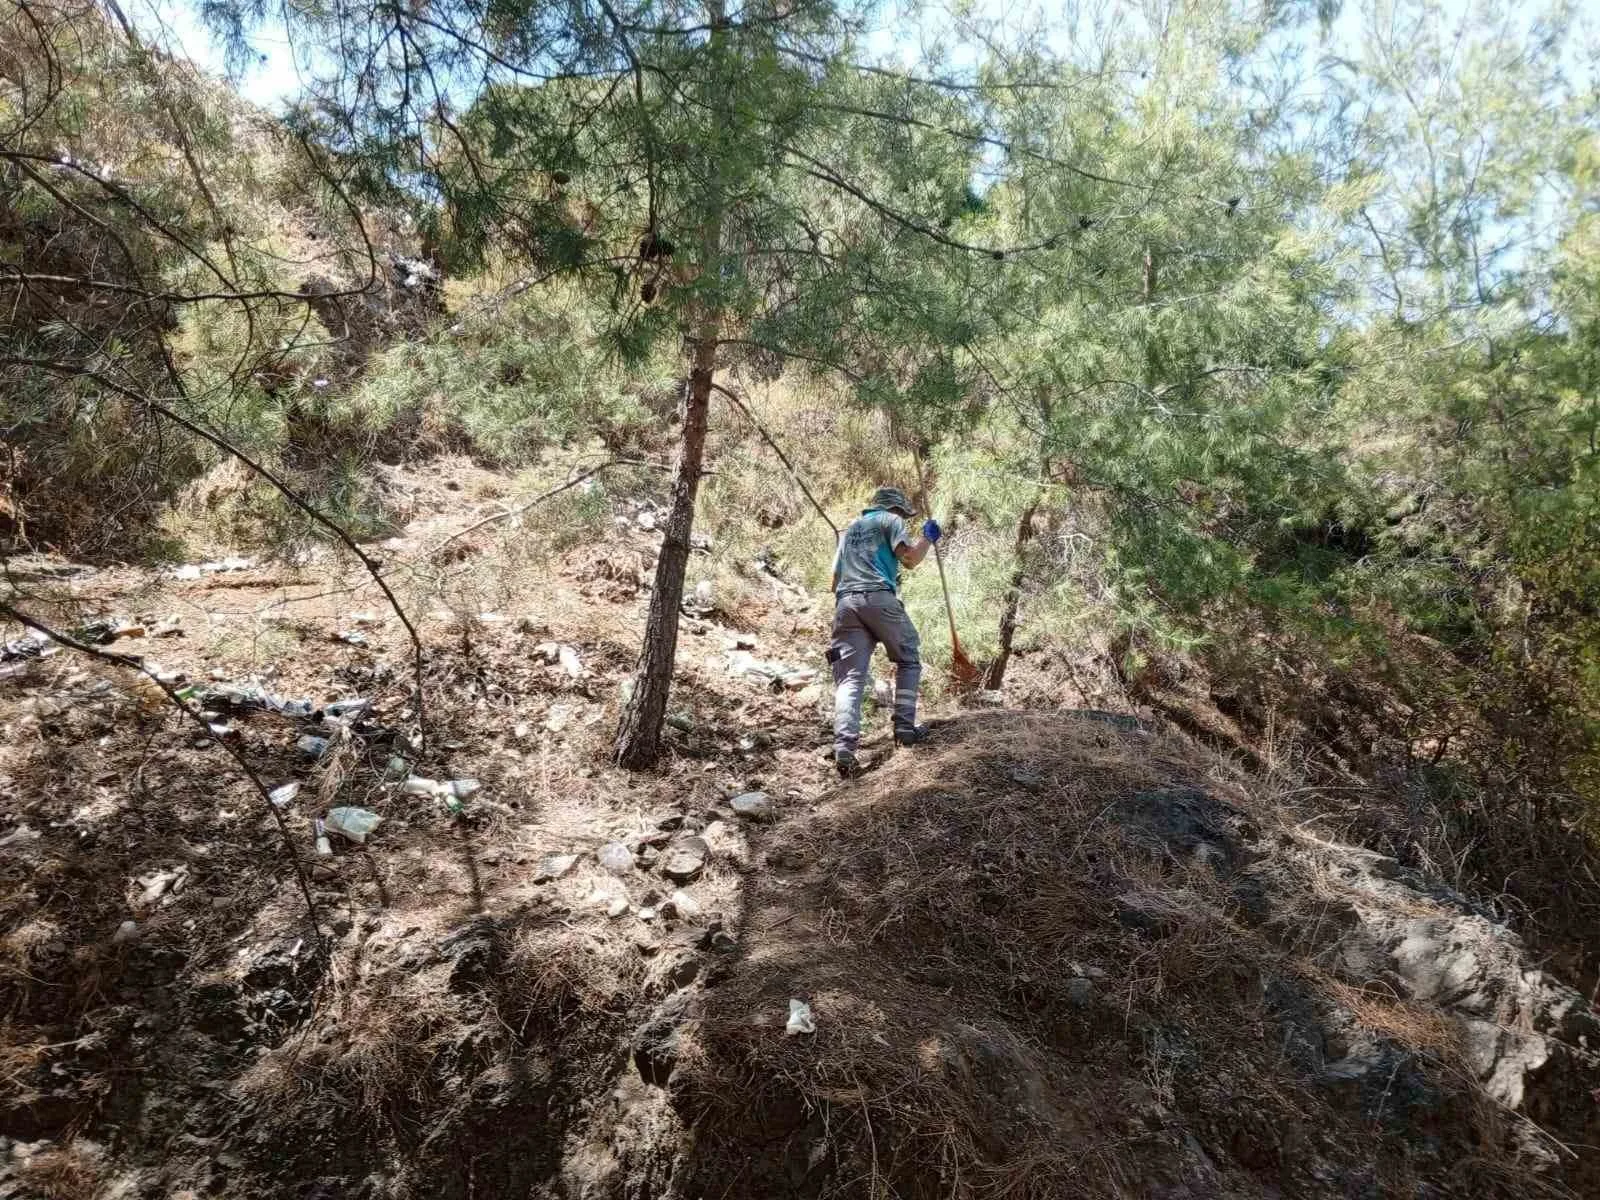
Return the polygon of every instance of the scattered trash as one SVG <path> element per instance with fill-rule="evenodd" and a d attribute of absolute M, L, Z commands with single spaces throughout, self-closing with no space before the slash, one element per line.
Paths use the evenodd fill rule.
<path fill-rule="evenodd" d="M 149 636 L 153 638 L 172 638 L 185 636 L 179 617 L 171 616 L 149 630 Z"/>
<path fill-rule="evenodd" d="M 656 908 L 651 906 L 646 905 L 639 908 L 637 912 L 637 916 L 641 921 L 650 922 L 655 920 L 658 914 Z"/>
<path fill-rule="evenodd" d="M 332 635 L 332 640 L 342 642 L 357 647 L 364 648 L 369 645 L 369 640 L 365 634 L 359 631 L 339 631 Z"/>
<path fill-rule="evenodd" d="M 401 794 L 432 797 L 442 800 L 451 812 L 458 814 L 464 810 L 461 801 L 481 790 L 481 783 L 475 779 L 461 779 L 446 781 L 438 781 L 417 776 L 410 776 L 404 780 L 400 788 Z"/>
<path fill-rule="evenodd" d="M 10 662 L 15 660 L 39 658 L 56 649 L 49 637 L 37 631 L 29 630 L 20 637 L 0 645 L 0 662 Z"/>
<path fill-rule="evenodd" d="M 635 522 L 640 529 L 651 533 L 657 528 L 658 520 L 653 509 L 645 508 L 635 517 Z"/>
<path fill-rule="evenodd" d="M 462 800 L 476 792 L 480 786 L 477 780 L 450 780 L 442 786 L 440 794 L 447 810 L 455 815 L 461 815 L 464 810 Z"/>
<path fill-rule="evenodd" d="M 364 844 L 366 838 L 385 820 L 380 815 L 362 808 L 349 806 L 340 806 L 329 810 L 324 822 L 324 828 L 338 834 L 357 845 Z"/>
<path fill-rule="evenodd" d="M 684 598 L 681 606 L 683 611 L 691 617 L 704 618 L 717 611 L 715 596 L 715 586 L 712 580 L 703 579 L 697 582 L 691 595 Z"/>
<path fill-rule="evenodd" d="M 758 660 L 747 650 L 736 648 L 726 653 L 726 671 L 733 676 L 742 676 L 765 682 L 771 691 L 778 692 L 803 689 L 817 679 L 818 671 L 813 667 L 796 667 L 776 661 Z"/>
<path fill-rule="evenodd" d="M 709 552 L 713 549 L 714 545 L 711 535 L 699 532 L 691 533 L 690 543 L 692 551 Z"/>
<path fill-rule="evenodd" d="M 623 875 L 630 873 L 634 867 L 634 856 L 625 843 L 614 841 L 606 844 L 596 854 L 602 868 L 614 874 Z"/>
<path fill-rule="evenodd" d="M 169 572 L 169 577 L 182 581 L 194 581 L 207 574 L 230 572 L 245 570 L 252 568 L 257 564 L 255 559 L 239 556 L 231 556 L 218 561 L 211 561 L 194 564 L 184 564 Z"/>
<path fill-rule="evenodd" d="M 93 645 L 105 645 L 124 637 L 143 638 L 151 632 L 149 625 L 141 621 L 133 621 L 117 618 L 99 618 L 75 627 L 71 632 L 72 637 L 78 641 Z"/>
<path fill-rule="evenodd" d="M 293 699 L 268 691 L 255 682 L 240 684 L 223 683 L 199 689 L 192 696 L 203 707 L 243 711 L 264 711 L 295 719 L 306 719 L 314 716 L 316 711 L 310 699 Z"/>
<path fill-rule="evenodd" d="M 115 931 L 112 938 L 113 944 L 124 944 L 138 938 L 140 930 L 137 922 L 130 919 L 122 922 Z"/>
<path fill-rule="evenodd" d="M 771 681 L 771 690 L 776 692 L 787 690 L 801 690 L 815 680 L 818 674 L 816 668 L 792 668 L 784 671 Z"/>
<path fill-rule="evenodd" d="M 324 715 L 329 719 L 342 720 L 364 716 L 370 712 L 373 703 L 371 699 L 363 698 L 357 698 L 337 701 L 326 706 L 323 710 Z"/>
<path fill-rule="evenodd" d="M 174 870 L 158 871 L 146 876 L 140 877 L 136 880 L 144 889 L 140 897 L 140 904 L 145 907 L 156 905 L 169 890 L 182 891 L 179 881 L 185 876 L 187 867 L 180 867 Z"/>
<path fill-rule="evenodd" d="M 287 783 L 273 789 L 269 793 L 269 798 L 274 805 L 280 808 L 285 807 L 297 797 L 300 789 L 300 783 L 296 781 Z"/>
<path fill-rule="evenodd" d="M 759 732 L 742 735 L 737 744 L 738 750 L 743 753 L 752 753 L 757 751 L 771 748 L 774 740 L 770 734 Z"/>
<path fill-rule="evenodd" d="M 571 870 L 578 860 L 578 856 L 574 854 L 553 854 L 540 859 L 531 881 L 537 883 L 550 882 L 562 878 Z"/>
<path fill-rule="evenodd" d="M 747 793 L 734 797 L 730 802 L 730 807 L 740 816 L 757 822 L 772 822 L 776 815 L 770 796 L 766 793 L 757 791 Z"/>
<path fill-rule="evenodd" d="M 575 648 L 564 643 L 544 642 L 535 647 L 534 653 L 543 659 L 549 665 L 559 665 L 567 675 L 578 678 L 583 672 L 581 660 Z"/>
<path fill-rule="evenodd" d="M 325 756 L 330 746 L 329 738 L 308 734 L 300 737 L 296 743 L 297 750 L 304 756 L 313 760 L 318 760 Z"/>
<path fill-rule="evenodd" d="M 570 705 L 552 705 L 542 727 L 550 733 L 562 733 L 570 721 L 573 709 Z"/>
<path fill-rule="evenodd" d="M 233 736 L 237 731 L 234 726 L 226 722 L 208 722 L 207 727 L 213 737 L 222 738 Z"/>
<path fill-rule="evenodd" d="M 815 1023 L 811 1007 L 802 1000 L 791 998 L 789 1002 L 789 1015 L 785 1030 L 786 1037 L 800 1034 L 811 1034 L 815 1032 Z"/>
<path fill-rule="evenodd" d="M 629 903 L 626 897 L 618 896 L 611 899 L 607 908 L 608 917 L 615 919 L 625 914 L 629 908 Z"/>

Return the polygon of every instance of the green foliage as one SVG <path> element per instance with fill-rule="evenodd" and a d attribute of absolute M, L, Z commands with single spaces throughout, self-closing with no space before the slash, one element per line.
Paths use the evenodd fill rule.
<path fill-rule="evenodd" d="M 720 381 L 737 388 L 798 456 L 819 497 L 841 524 L 877 482 L 917 487 L 913 447 L 928 451 L 936 509 L 957 518 L 946 558 L 964 636 L 981 657 L 1001 653 L 1001 612 L 1020 612 L 1024 640 L 1097 638 L 1139 656 L 1167 647 L 1243 660 L 1242 628 L 1333 666 L 1400 677 L 1390 655 L 1409 636 L 1436 640 L 1461 666 L 1457 675 L 1396 683 L 1469 694 L 1512 763 L 1545 738 L 1573 787 L 1595 797 L 1600 704 L 1600 137 L 1568 10 L 1404 0 L 1252 7 L 1211 0 L 1157 7 L 1064 49 L 1044 31 L 989 29 L 976 9 L 951 18 L 965 53 L 906 70 L 864 62 L 863 14 L 823 0 L 789 3 L 441 4 L 374 15 L 362 0 L 327 0 L 284 10 L 301 47 L 323 68 L 282 127 L 260 121 L 94 20 L 65 14 L 41 36 L 10 15 L 0 120 L 32 154 L 1 167 L 0 261 L 11 272 L 67 277 L 73 287 L 6 286 L 7 488 L 47 514 L 134 482 L 151 512 L 218 457 L 180 437 L 156 444 L 139 396 L 159 393 L 370 533 L 397 515 L 364 479 L 369 461 L 451 449 L 510 466 L 598 436 L 614 455 L 665 460 L 688 349 L 714 342 Z M 701 509 L 714 534 L 745 562 L 764 548 L 815 587 L 824 584 L 831 540 L 772 457 L 731 412 L 718 425 Z M 398 316 L 387 274 L 364 280 L 369 239 L 445 266 L 453 310 Z M 922 570 L 906 589 L 935 657 L 948 652 L 936 575 Z M 300 539 L 299 517 L 251 484 L 237 523 Z M 206 17 L 242 51 L 256 6 L 212 0 Z M 130 301 L 89 287 L 108 262 L 147 291 Z M 113 164 L 125 196 L 58 161 L 64 147 L 80 162 Z M 586 492 L 562 518 L 586 529 L 604 492 Z M 62 85 L 39 113 L 28 108 L 60 62 Z M 58 522 L 63 538 L 89 526 L 85 509 Z M 18 361 L 45 359 L 71 378 L 34 372 Z"/>

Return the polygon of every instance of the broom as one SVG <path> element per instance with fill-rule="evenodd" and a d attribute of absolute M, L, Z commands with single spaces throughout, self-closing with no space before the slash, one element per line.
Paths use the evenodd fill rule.
<path fill-rule="evenodd" d="M 933 548 L 950 629 L 952 656 L 950 675 L 958 691 L 970 691 L 975 689 L 982 677 L 982 670 L 968 658 L 959 641 L 939 544 L 935 541 Z M 919 445 L 914 451 L 923 508 L 931 511 L 922 453 Z"/>

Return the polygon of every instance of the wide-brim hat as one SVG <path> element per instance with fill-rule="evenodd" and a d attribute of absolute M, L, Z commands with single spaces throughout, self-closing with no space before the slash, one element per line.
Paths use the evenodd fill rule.
<path fill-rule="evenodd" d="M 915 509 L 908 497 L 901 489 L 889 485 L 878 488 L 873 494 L 868 506 L 869 509 L 878 509 L 895 510 L 907 517 L 915 515 Z"/>

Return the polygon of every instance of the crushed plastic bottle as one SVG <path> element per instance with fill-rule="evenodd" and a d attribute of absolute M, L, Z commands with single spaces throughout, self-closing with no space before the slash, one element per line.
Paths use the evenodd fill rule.
<path fill-rule="evenodd" d="M 301 754 L 314 760 L 321 759 L 329 750 L 330 742 L 328 738 L 307 734 L 299 738 L 295 744 Z"/>
<path fill-rule="evenodd" d="M 368 836 L 383 822 L 384 818 L 378 814 L 367 809 L 351 806 L 341 806 L 330 809 L 323 823 L 326 829 L 337 834 L 358 845 L 363 844 Z"/>

